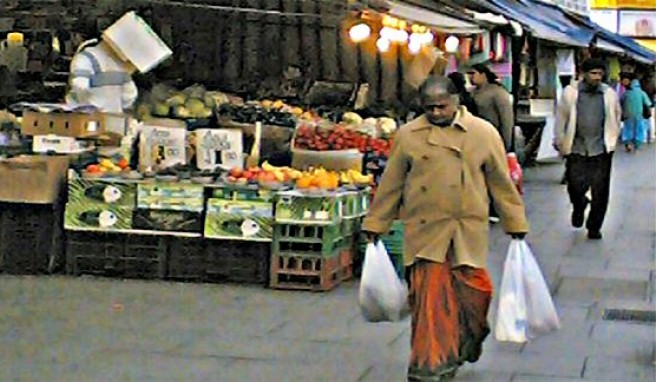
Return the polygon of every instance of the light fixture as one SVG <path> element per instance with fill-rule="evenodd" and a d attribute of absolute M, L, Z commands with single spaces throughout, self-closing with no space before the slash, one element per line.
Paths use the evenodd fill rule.
<path fill-rule="evenodd" d="M 408 45 L 409 52 L 414 55 L 418 54 L 420 51 L 422 46 L 416 39 L 414 40 L 411 39 Z"/>
<path fill-rule="evenodd" d="M 389 39 L 382 37 L 378 39 L 376 44 L 379 51 L 379 52 L 383 53 L 388 52 L 391 44 Z"/>
<path fill-rule="evenodd" d="M 434 37 L 432 33 L 428 31 L 429 32 L 415 32 L 410 35 L 410 42 L 412 43 L 413 41 L 421 45 L 425 45 L 429 44 L 433 42 Z"/>
<path fill-rule="evenodd" d="M 350 38 L 353 42 L 358 43 L 363 41 L 367 39 L 371 34 L 371 28 L 365 23 L 360 23 L 350 28 L 349 33 Z"/>
<path fill-rule="evenodd" d="M 445 42 L 445 46 L 446 52 L 450 53 L 454 53 L 457 51 L 459 44 L 459 40 L 457 37 L 453 36 L 449 36 L 446 40 Z"/>

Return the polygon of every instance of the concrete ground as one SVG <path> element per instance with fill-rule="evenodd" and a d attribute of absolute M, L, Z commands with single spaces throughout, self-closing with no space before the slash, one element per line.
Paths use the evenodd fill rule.
<path fill-rule="evenodd" d="M 133 281 L 96 278 L 0 276 L 0 381 L 373 381 L 404 381 L 409 348 L 409 323 L 369 324 L 362 321 L 357 304 L 357 283 L 351 282 L 324 294 L 270 290 L 255 286 L 220 285 Z M 634 154 L 617 153 L 615 160 L 610 208 L 601 241 L 587 241 L 584 230 L 573 230 L 569 224 L 570 208 L 564 186 L 559 185 L 562 165 L 544 165 L 526 170 L 527 187 L 526 200 L 533 232 L 527 237 L 553 290 L 563 329 L 524 345 L 500 343 L 489 337 L 480 362 L 462 368 L 455 381 L 516 382 L 574 381 L 617 382 L 655 381 L 655 325 L 602 320 L 605 308 L 654 309 L 656 298 L 656 144 Z M 497 287 L 509 240 L 496 225 L 492 233 L 489 267 Z M 494 321 L 494 308 L 489 318 Z"/>

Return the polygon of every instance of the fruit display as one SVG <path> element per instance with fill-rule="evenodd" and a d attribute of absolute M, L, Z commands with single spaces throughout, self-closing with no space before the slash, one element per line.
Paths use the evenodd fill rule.
<path fill-rule="evenodd" d="M 121 158 L 117 160 L 109 159 L 101 159 L 98 163 L 94 164 L 89 164 L 85 169 L 87 175 L 92 176 L 101 176 L 107 174 L 126 172 L 131 171 L 129 163 L 126 158 Z"/>
<path fill-rule="evenodd" d="M 267 162 L 263 162 L 262 167 L 253 167 L 243 170 L 238 168 L 234 168 L 230 170 L 226 179 L 228 183 L 243 185 L 252 184 L 256 183 L 261 185 L 268 186 L 279 185 L 291 182 L 299 178 L 303 174 L 299 171 L 288 167 L 274 167 Z"/>
<path fill-rule="evenodd" d="M 219 117 L 229 119 L 235 122 L 242 123 L 253 124 L 259 121 L 265 124 L 294 128 L 297 122 L 297 118 L 301 117 L 304 113 L 301 108 L 279 106 L 284 104 L 271 103 L 271 101 L 265 101 L 261 102 L 251 102 L 242 106 L 230 104 L 223 104 L 218 109 L 218 113 Z"/>
<path fill-rule="evenodd" d="M 161 117 L 169 117 L 181 119 L 207 119 L 212 117 L 217 106 L 230 102 L 229 97 L 221 92 L 210 92 L 200 85 L 194 85 L 181 91 L 175 90 L 161 84 L 155 86 L 145 100 L 137 109 L 137 113 L 140 119 L 145 119 L 150 116 Z"/>
<path fill-rule="evenodd" d="M 318 128 L 307 124 L 298 127 L 294 141 L 294 148 L 318 151 L 356 149 L 363 153 L 376 152 L 388 156 L 391 149 L 392 140 L 375 138 L 348 128 L 343 125 L 336 125 L 332 128 Z"/>

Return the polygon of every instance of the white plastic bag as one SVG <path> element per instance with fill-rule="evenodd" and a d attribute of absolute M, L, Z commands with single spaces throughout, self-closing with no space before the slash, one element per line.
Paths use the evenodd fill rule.
<path fill-rule="evenodd" d="M 534 257 L 530 248 L 524 240 L 520 240 L 519 242 L 524 268 L 523 278 L 526 297 L 528 332 L 527 334 L 529 339 L 533 339 L 539 336 L 560 328 L 560 323 L 549 289 L 537 262 Z"/>
<path fill-rule="evenodd" d="M 526 328 L 527 320 L 527 310 L 526 297 L 522 275 L 523 275 L 521 254 L 519 240 L 512 240 L 505 261 L 500 290 L 495 332 L 495 336 L 498 341 L 504 341 L 521 343 L 528 341 Z"/>
<path fill-rule="evenodd" d="M 552 331 L 560 328 L 559 320 L 547 285 L 536 261 L 527 243 L 523 240 L 512 240 L 507 255 L 500 289 L 499 302 L 495 332 L 496 339 L 500 341 L 519 342 L 525 342 Z"/>
<path fill-rule="evenodd" d="M 359 292 L 359 304 L 363 315 L 366 321 L 371 322 L 398 321 L 402 319 L 407 311 L 407 305 L 408 289 L 406 284 L 399 278 L 383 244 L 380 240 L 377 244 L 369 243 L 366 250 Z"/>

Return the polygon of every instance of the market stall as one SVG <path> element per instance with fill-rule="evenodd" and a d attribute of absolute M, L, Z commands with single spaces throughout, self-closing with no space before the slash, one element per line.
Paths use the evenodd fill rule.
<path fill-rule="evenodd" d="M 18 116 L 10 136 L 29 148 L 29 155 L 0 160 L 0 170 L 7 167 L 0 189 L 0 199 L 18 208 L 26 203 L 44 203 L 55 210 L 39 223 L 55 226 L 50 236 L 39 241 L 56 244 L 64 249 L 47 255 L 41 273 L 64 271 L 71 275 L 90 274 L 107 276 L 216 282 L 226 281 L 258 283 L 281 289 L 328 290 L 353 277 L 360 243 L 359 228 L 391 150 L 398 126 L 415 115 L 410 109 L 393 107 L 371 108 L 371 99 L 383 94 L 378 88 L 372 97 L 369 83 L 313 79 L 286 96 L 245 94 L 199 84 L 182 88 L 166 81 L 141 90 L 133 113 L 110 113 L 87 104 L 18 103 L 11 108 Z M 362 44 L 361 55 L 373 54 L 373 64 L 393 49 L 404 70 L 395 81 L 414 81 L 445 68 L 449 33 L 398 15 L 412 15 L 413 8 L 395 7 L 396 18 L 379 9 L 358 10 L 345 15 L 349 44 Z M 6 266 L 29 253 L 43 253 L 40 247 L 26 246 L 29 235 L 9 237 L 8 219 L 16 219 L 4 206 L 0 211 L 3 235 L 0 241 L 0 272 L 35 273 L 31 266 L 19 270 Z M 387 240 L 400 273 L 402 269 L 402 226 L 399 222 Z M 49 193 L 49 199 L 27 200 L 24 185 Z M 462 21 L 458 33 L 479 33 L 479 29 L 463 30 L 472 25 Z M 158 36 L 140 19 L 138 26 L 150 36 Z M 108 45 L 124 53 L 119 40 Z M 404 92 L 396 82 L 392 98 Z M 163 43 L 159 41 L 158 61 L 162 61 Z M 298 78 L 298 73 L 285 72 L 286 79 Z M 373 41 L 373 53 L 363 46 Z M 33 231 L 44 232 L 50 228 L 39 226 Z M 21 160 L 40 164 L 27 166 Z"/>

